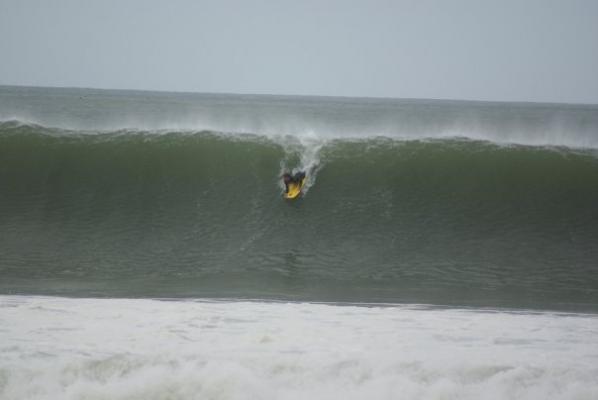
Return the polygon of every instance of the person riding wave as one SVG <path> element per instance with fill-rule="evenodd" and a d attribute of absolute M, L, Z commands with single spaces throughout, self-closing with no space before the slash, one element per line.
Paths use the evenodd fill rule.
<path fill-rule="evenodd" d="M 285 185 L 285 193 L 289 193 L 289 185 L 293 184 L 298 185 L 300 185 L 302 180 L 305 178 L 306 174 L 305 172 L 301 171 L 291 175 L 290 173 L 286 172 L 282 175 L 283 182 Z"/>

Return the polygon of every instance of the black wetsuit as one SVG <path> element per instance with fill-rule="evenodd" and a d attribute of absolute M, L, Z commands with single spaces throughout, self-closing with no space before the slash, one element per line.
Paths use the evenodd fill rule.
<path fill-rule="evenodd" d="M 288 193 L 290 183 L 295 183 L 299 185 L 304 178 L 305 178 L 306 174 L 305 172 L 297 172 L 296 174 L 292 175 L 288 174 L 289 179 L 284 181 L 285 187 L 285 193 Z"/>
<path fill-rule="evenodd" d="M 298 183 L 300 183 L 302 179 L 304 179 L 306 175 L 306 173 L 304 172 L 297 172 L 292 178 L 293 180 L 291 181 Z"/>

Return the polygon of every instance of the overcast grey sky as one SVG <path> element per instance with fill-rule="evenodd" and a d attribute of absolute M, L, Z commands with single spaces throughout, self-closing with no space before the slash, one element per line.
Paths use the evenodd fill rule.
<path fill-rule="evenodd" d="M 598 103 L 598 0 L 424 0 L 368 1 L 336 0 L 208 1 L 178 0 L 170 1 L 124 0 L 0 0 L 0 84 L 163 90 L 179 91 L 427 98 Z"/>

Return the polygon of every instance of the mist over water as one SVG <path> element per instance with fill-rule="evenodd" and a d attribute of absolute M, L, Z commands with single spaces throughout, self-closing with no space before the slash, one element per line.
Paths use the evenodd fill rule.
<path fill-rule="evenodd" d="M 9 87 L 0 88 L 0 120 L 14 120 L 81 132 L 130 130 L 147 131 L 209 131 L 234 134 L 245 133 L 272 137 L 291 136 L 305 140 L 343 138 L 385 137 L 407 139 L 459 137 L 503 143 L 534 145 L 561 146 L 576 148 L 598 148 L 598 105 L 579 105 L 528 103 L 503 103 L 433 100 L 284 96 L 181 93 Z"/>

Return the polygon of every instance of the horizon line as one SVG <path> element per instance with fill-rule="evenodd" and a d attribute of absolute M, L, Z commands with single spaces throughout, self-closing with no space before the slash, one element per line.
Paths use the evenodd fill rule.
<path fill-rule="evenodd" d="M 401 97 L 379 96 L 360 96 L 338 95 L 312 94 L 287 94 L 275 93 L 235 92 L 222 91 L 218 92 L 205 91 L 177 90 L 137 89 L 112 88 L 83 86 L 60 86 L 50 85 L 44 86 L 13 84 L 0 83 L 0 87 L 27 88 L 58 89 L 94 90 L 103 91 L 137 92 L 154 93 L 189 94 L 210 95 L 237 96 L 291 97 L 300 98 L 316 97 L 317 98 L 360 99 L 383 100 L 399 100 L 422 101 L 447 102 L 489 103 L 522 104 L 580 106 L 598 106 L 598 103 L 572 102 L 553 102 L 541 101 L 519 100 L 499 100 L 477 99 L 463 99 L 444 97 L 433 98 L 421 97 Z"/>

